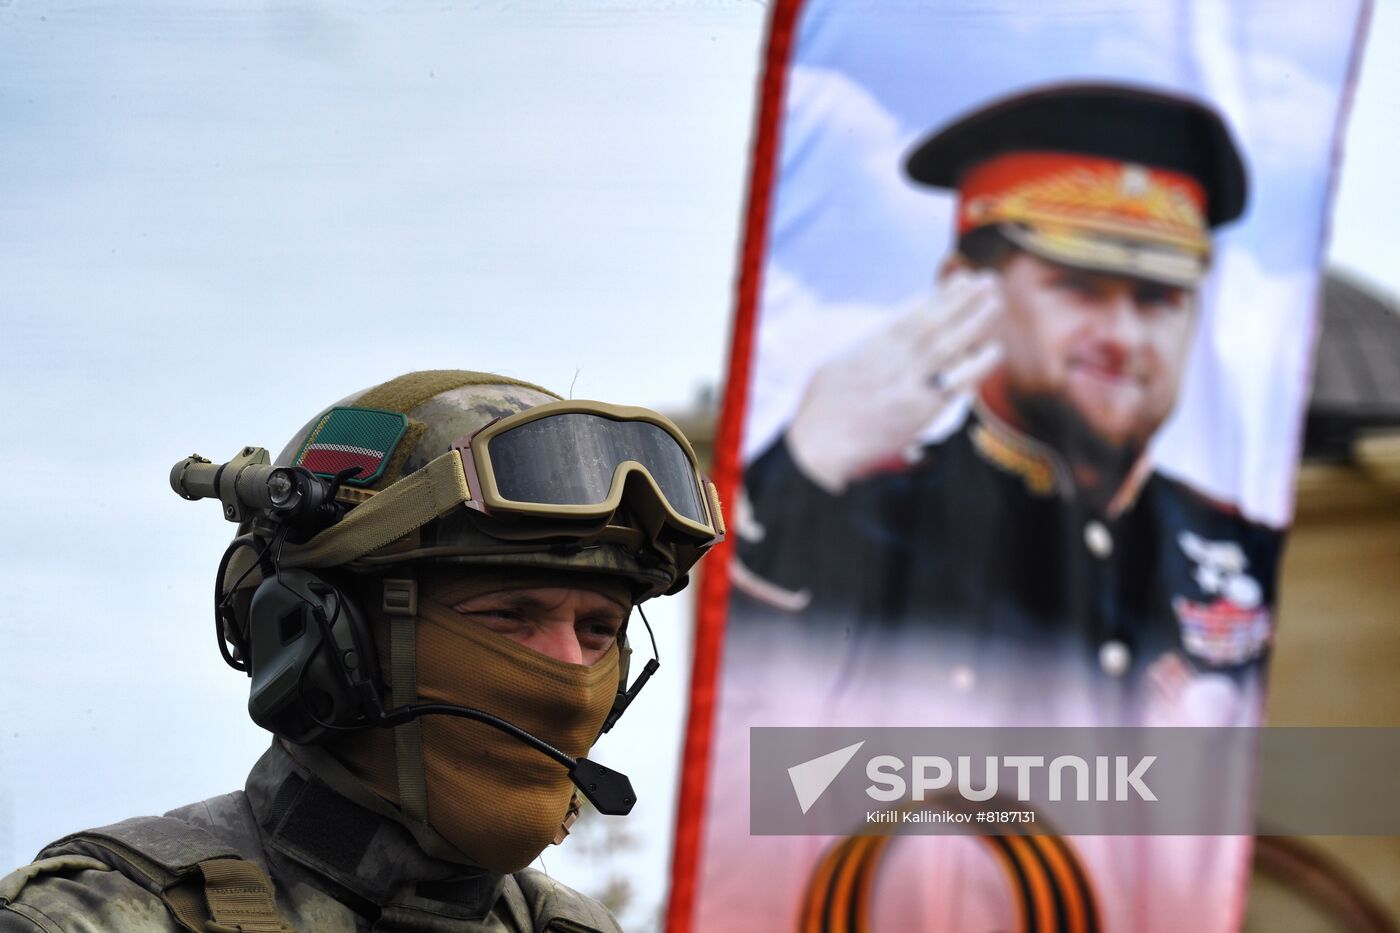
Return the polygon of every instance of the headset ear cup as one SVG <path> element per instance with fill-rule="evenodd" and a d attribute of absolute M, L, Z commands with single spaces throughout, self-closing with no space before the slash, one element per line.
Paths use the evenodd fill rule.
<path fill-rule="evenodd" d="M 344 591 L 308 570 L 286 570 L 259 583 L 248 608 L 248 642 L 251 678 L 249 713 L 257 724 L 297 744 L 318 744 L 343 731 L 367 726 L 362 684 L 374 685 L 376 667 L 372 641 L 359 606 Z"/>

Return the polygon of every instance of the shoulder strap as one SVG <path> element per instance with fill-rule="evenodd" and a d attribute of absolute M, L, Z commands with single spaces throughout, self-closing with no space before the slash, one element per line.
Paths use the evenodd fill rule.
<path fill-rule="evenodd" d="M 183 927 L 193 933 L 293 933 L 293 928 L 282 921 L 271 881 L 257 864 L 243 859 L 236 851 L 203 829 L 170 817 L 138 817 L 108 826 L 73 834 L 44 848 L 39 858 L 74 854 L 95 857 L 162 899 Z"/>
<path fill-rule="evenodd" d="M 93 858 L 79 855 L 64 855 L 39 859 L 28 865 L 16 869 L 0 879 L 0 908 L 16 900 L 26 885 L 36 878 L 46 875 L 86 870 L 109 871 L 109 866 Z"/>
<path fill-rule="evenodd" d="M 537 933 L 622 933 L 616 920 L 602 904 L 556 881 L 542 872 L 528 868 L 514 874 L 512 878 L 517 883 L 526 903 Z"/>

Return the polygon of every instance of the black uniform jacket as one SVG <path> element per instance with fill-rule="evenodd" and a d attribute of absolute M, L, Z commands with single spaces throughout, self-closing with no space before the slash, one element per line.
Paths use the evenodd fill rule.
<path fill-rule="evenodd" d="M 939 444 L 928 446 L 917 465 L 860 479 L 840 495 L 830 495 L 803 475 L 781 437 L 746 470 L 731 625 L 739 631 L 773 611 L 801 613 L 813 626 L 904 631 L 917 627 L 971 636 L 972 642 L 1013 644 L 1018 652 L 1069 654 L 1099 669 L 1105 643 L 1120 642 L 1129 660 L 1117 673 L 1138 673 L 1166 652 L 1176 652 L 1195 669 L 1240 673 L 1256 665 L 1268 649 L 1282 536 L 1158 473 L 1142 475 L 1106 509 L 1091 507 L 1076 495 L 1067 473 L 1050 450 L 983 413 Z"/>

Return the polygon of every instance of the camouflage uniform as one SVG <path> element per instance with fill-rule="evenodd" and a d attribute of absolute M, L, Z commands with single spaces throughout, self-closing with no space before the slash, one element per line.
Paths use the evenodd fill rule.
<path fill-rule="evenodd" d="M 273 880 L 280 917 L 264 925 L 244 924 L 244 933 L 266 929 L 345 933 L 353 931 L 478 931 L 494 933 L 611 933 L 620 929 L 604 907 L 530 868 L 509 876 L 478 873 L 426 856 L 403 826 L 351 802 L 308 772 L 276 741 L 250 772 L 245 789 L 174 810 L 162 818 L 138 818 L 58 841 L 41 852 L 36 863 L 0 880 L 0 933 L 116 933 L 188 930 L 156 891 L 174 876 L 188 875 L 196 862 L 233 855 L 259 866 Z M 114 852 L 135 849 L 155 864 L 136 869 Z M 209 923 L 205 931 L 237 929 Z"/>

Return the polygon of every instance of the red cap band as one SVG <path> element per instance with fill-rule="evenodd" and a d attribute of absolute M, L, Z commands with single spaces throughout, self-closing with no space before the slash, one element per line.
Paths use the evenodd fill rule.
<path fill-rule="evenodd" d="M 1189 175 L 1117 160 L 1074 153 L 1048 152 L 1016 152 L 996 156 L 971 167 L 961 179 L 957 227 L 959 236 L 979 227 L 1003 222 L 1071 229 L 1171 246 L 1206 255 L 1210 241 L 1205 215 L 1206 197 L 1203 186 Z"/>

